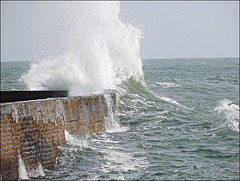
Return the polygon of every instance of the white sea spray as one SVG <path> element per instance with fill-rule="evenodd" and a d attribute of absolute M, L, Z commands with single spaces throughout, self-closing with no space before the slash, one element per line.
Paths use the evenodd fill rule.
<path fill-rule="evenodd" d="M 134 77 L 139 80 L 143 79 L 142 62 L 140 56 L 140 40 L 142 36 L 142 32 L 137 28 L 129 24 L 125 24 L 119 19 L 120 2 L 82 2 L 72 2 L 64 3 L 62 7 L 66 21 L 66 26 L 63 42 L 64 51 L 62 55 L 42 58 L 32 64 L 30 70 L 22 76 L 21 81 L 25 83 L 29 90 L 64 89 L 69 89 L 71 95 L 82 95 L 89 94 L 105 90 L 111 88 L 115 89 L 117 86 L 131 77 Z"/>
<path fill-rule="evenodd" d="M 224 100 L 221 100 L 216 108 L 214 109 L 217 113 L 218 114 L 224 114 L 225 117 L 227 121 L 228 126 L 233 130 L 239 132 L 239 105 L 237 105 L 233 104 L 230 100 L 226 99 L 222 99 Z"/>

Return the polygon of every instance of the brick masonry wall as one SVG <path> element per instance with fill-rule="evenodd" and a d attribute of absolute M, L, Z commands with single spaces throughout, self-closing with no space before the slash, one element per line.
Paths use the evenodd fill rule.
<path fill-rule="evenodd" d="M 53 169 L 56 163 L 56 159 L 58 155 L 58 146 L 64 146 L 66 142 L 64 129 L 66 130 L 71 134 L 86 136 L 90 136 L 105 131 L 105 118 L 107 115 L 107 105 L 104 95 L 91 95 L 93 96 L 59 98 L 31 101 L 20 102 L 1 104 L 1 123 L 0 127 L 1 139 L 0 146 L 1 150 L 0 179 L 5 180 L 11 180 L 19 178 L 19 157 L 21 157 L 25 165 L 25 167 L 29 177 L 36 177 L 41 175 L 40 168 L 47 169 Z M 116 93 L 107 93 L 110 94 L 116 108 Z"/>

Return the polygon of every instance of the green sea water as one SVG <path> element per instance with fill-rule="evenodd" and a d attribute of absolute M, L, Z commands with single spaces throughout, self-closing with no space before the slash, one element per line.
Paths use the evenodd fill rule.
<path fill-rule="evenodd" d="M 55 169 L 46 171 L 46 176 L 40 179 L 71 180 L 164 180 L 239 180 L 239 58 L 233 58 L 209 59 L 199 58 L 193 59 L 153 59 L 143 60 L 143 68 L 145 85 L 133 79 L 124 82 L 121 87 L 126 93 L 118 97 L 118 111 L 113 118 L 121 125 L 117 129 L 89 137 L 72 136 L 66 133 L 67 143 L 66 147 L 60 148 L 60 152 Z M 21 75 L 29 70 L 30 62 L 1 62 L 1 90 L 27 90 L 26 85 L 19 82 Z"/>

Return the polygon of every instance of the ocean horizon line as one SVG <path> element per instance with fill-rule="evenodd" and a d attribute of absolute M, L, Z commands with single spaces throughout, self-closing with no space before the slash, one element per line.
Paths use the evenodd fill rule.
<path fill-rule="evenodd" d="M 166 58 L 158 57 L 160 58 L 153 57 L 155 58 L 142 58 L 142 60 L 157 60 L 172 59 L 239 59 L 239 57 L 173 57 Z M 1 60 L 1 64 L 3 62 L 35 62 L 38 60 Z"/>
<path fill-rule="evenodd" d="M 168 57 L 166 58 L 141 58 L 144 60 L 156 60 L 171 59 L 236 59 L 234 58 L 239 59 L 239 57 Z"/>

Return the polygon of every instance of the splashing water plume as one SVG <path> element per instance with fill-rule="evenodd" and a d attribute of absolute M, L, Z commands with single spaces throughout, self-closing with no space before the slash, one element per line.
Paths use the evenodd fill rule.
<path fill-rule="evenodd" d="M 119 18 L 120 2 L 69 2 L 63 4 L 64 14 L 66 21 L 66 28 L 64 38 L 64 52 L 62 56 L 56 57 L 51 57 L 43 58 L 32 64 L 29 72 L 23 75 L 21 79 L 27 86 L 29 90 L 64 89 L 70 89 L 70 95 L 76 96 L 83 95 L 100 92 L 107 89 L 116 89 L 118 85 L 132 77 L 139 81 L 143 81 L 142 63 L 139 52 L 140 48 L 140 41 L 142 34 L 139 29 L 129 24 L 123 24 Z"/>

